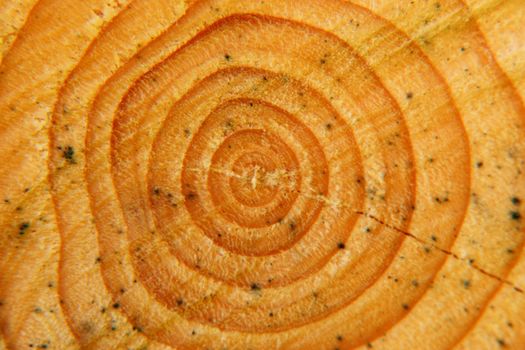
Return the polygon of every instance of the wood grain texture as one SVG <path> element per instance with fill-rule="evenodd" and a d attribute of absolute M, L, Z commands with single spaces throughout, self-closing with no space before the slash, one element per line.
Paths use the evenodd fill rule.
<path fill-rule="evenodd" d="M 0 349 L 525 349 L 525 210 L 525 3 L 521 0 L 301 0 L 238 1 L 234 0 L 54 0 L 24 1 L 2 0 L 0 10 Z"/>

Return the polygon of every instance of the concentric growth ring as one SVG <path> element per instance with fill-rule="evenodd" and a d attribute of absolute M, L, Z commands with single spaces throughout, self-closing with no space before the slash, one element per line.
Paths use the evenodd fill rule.
<path fill-rule="evenodd" d="M 387 222 L 398 230 L 408 230 L 415 201 L 415 161 L 412 143 L 432 137 L 420 131 L 425 125 L 408 125 L 392 92 L 384 88 L 393 83 L 381 81 L 371 67 L 344 42 L 331 34 L 291 20 L 252 14 L 228 16 L 214 23 L 136 81 L 125 94 L 115 113 L 111 138 L 111 169 L 97 160 L 99 131 L 90 126 L 87 141 L 87 173 L 93 210 L 99 229 L 99 240 L 105 284 L 133 323 L 151 338 L 173 346 L 193 347 L 199 344 L 237 344 L 240 332 L 251 332 L 255 344 L 267 347 L 285 336 L 294 338 L 322 321 L 328 325 L 358 310 L 363 299 L 387 311 L 391 302 L 370 297 L 357 298 L 375 283 L 374 290 L 383 289 L 379 279 L 390 264 L 405 236 L 380 222 Z M 465 144 L 460 123 L 455 126 L 454 107 L 445 107 L 431 122 L 448 125 L 457 145 Z M 103 89 L 93 105 L 89 124 L 96 125 L 106 115 Z M 369 322 L 376 325 L 368 330 L 383 328 L 402 315 L 400 306 Z M 116 208 L 102 186 L 111 175 L 118 204 Z M 413 304 L 423 289 L 403 296 L 406 304 Z M 108 220 L 107 213 L 122 212 L 123 222 Z M 358 325 L 346 320 L 344 333 Z M 435 176 L 445 179 L 452 174 L 439 170 Z M 423 60 L 414 54 L 418 67 L 424 68 Z M 135 301 L 151 299 L 147 308 Z M 409 126 L 420 136 L 409 137 Z M 468 161 L 459 157 L 457 169 Z M 350 6 L 361 17 L 367 13 Z M 122 85 L 118 74 L 114 84 Z M 369 340 L 374 332 L 362 335 Z M 220 341 L 214 333 L 221 329 Z M 459 228 L 460 221 L 450 223 Z"/>
<path fill-rule="evenodd" d="M 498 128 L 498 121 L 475 118 L 480 111 L 504 111 L 501 123 L 521 123 L 524 115 L 519 98 L 493 60 L 486 56 L 484 41 L 475 24 L 452 20 L 469 14 L 462 3 L 428 4 L 399 1 L 396 9 L 340 0 L 262 1 L 206 0 L 186 1 L 134 0 L 110 21 L 92 43 L 60 89 L 50 128 L 49 182 L 61 241 L 57 291 L 67 324 L 81 347 L 91 348 L 264 349 L 319 349 L 364 347 L 411 348 L 428 340 L 438 349 L 469 343 L 472 326 L 482 322 L 483 306 L 496 298 L 503 284 L 520 294 L 523 290 L 508 277 L 523 242 L 519 208 L 523 195 L 515 191 L 524 174 L 520 171 L 500 187 L 512 200 L 505 206 L 480 195 L 481 189 L 493 186 L 493 176 L 471 178 L 473 165 L 480 170 L 486 150 L 479 140 Z M 503 86 L 499 101 L 476 99 L 478 106 L 466 94 L 481 83 L 459 89 L 460 74 L 483 71 L 490 86 Z M 424 23 L 428 11 L 441 11 L 454 30 L 443 29 L 433 38 L 412 28 L 410 23 Z M 491 140 L 495 150 L 517 154 L 525 150 L 522 128 L 504 139 Z M 485 264 L 482 255 L 492 249 L 505 252 L 506 256 Z M 480 245 L 480 234 L 500 231 L 489 247 Z M 443 305 L 461 305 L 461 310 L 441 310 Z M 442 328 L 434 335 L 420 329 Z M 463 60 L 457 56 L 467 51 L 473 56 Z M 497 164 L 502 170 L 512 162 Z M 478 282 L 487 288 L 474 289 Z"/>

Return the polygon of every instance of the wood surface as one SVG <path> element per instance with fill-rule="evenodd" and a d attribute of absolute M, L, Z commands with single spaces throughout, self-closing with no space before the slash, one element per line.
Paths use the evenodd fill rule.
<path fill-rule="evenodd" d="M 521 0 L 187 0 L 0 0 L 0 349 L 492 349 L 525 349 L 525 107 L 525 2 Z"/>

